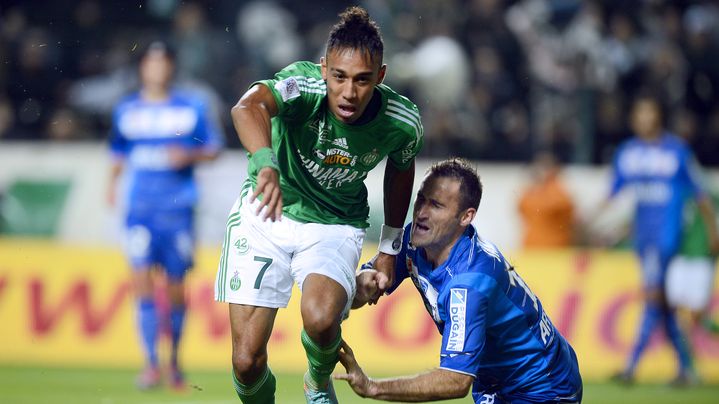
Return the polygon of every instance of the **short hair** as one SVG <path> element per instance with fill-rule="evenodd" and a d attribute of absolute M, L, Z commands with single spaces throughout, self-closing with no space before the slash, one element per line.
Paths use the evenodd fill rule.
<path fill-rule="evenodd" d="M 142 60 L 151 52 L 157 52 L 155 51 L 163 52 L 166 58 L 173 62 L 176 60 L 176 52 L 174 48 L 171 44 L 166 41 L 162 40 L 153 40 L 145 46 L 140 54 L 140 60 Z"/>
<path fill-rule="evenodd" d="M 382 64 L 384 47 L 382 38 L 378 24 L 374 21 L 370 19 L 368 12 L 363 8 L 358 6 L 351 6 L 339 14 L 340 20 L 332 28 L 330 32 L 326 47 L 326 54 L 333 50 L 344 49 L 357 49 L 369 54 L 370 58 Z"/>
<path fill-rule="evenodd" d="M 476 170 L 467 160 L 455 157 L 435 163 L 428 169 L 427 176 L 427 180 L 436 177 L 442 177 L 456 179 L 460 184 L 460 194 L 461 192 L 460 210 L 464 210 L 470 208 L 478 209 L 481 200 L 482 192 L 482 184 L 479 176 Z"/>

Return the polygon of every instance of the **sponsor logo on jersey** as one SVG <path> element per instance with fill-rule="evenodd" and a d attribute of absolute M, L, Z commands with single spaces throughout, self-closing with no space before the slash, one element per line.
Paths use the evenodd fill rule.
<path fill-rule="evenodd" d="M 450 291 L 450 301 L 449 312 L 451 324 L 450 331 L 447 341 L 446 350 L 458 352 L 463 351 L 465 339 L 466 302 L 467 294 L 467 289 L 453 288 Z"/>
<path fill-rule="evenodd" d="M 329 149 L 324 153 L 320 153 L 324 155 L 322 163 L 326 165 L 331 165 L 354 166 L 356 163 L 357 157 L 341 149 L 333 148 L 334 149 Z"/>
<path fill-rule="evenodd" d="M 373 166 L 380 158 L 380 156 L 376 148 L 373 151 L 366 153 L 360 157 L 360 162 L 365 165 L 368 166 Z"/>
<path fill-rule="evenodd" d="M 232 291 L 236 291 L 240 288 L 241 284 L 241 282 L 238 271 L 235 271 L 233 276 L 230 280 L 230 288 Z"/>
<path fill-rule="evenodd" d="M 494 404 L 495 402 L 496 393 L 490 394 L 485 393 L 481 396 L 477 402 L 479 404 Z"/>
<path fill-rule="evenodd" d="M 347 142 L 345 137 L 343 137 L 341 138 L 333 139 L 332 144 L 338 147 L 345 148 L 345 149 L 348 148 Z"/>
<path fill-rule="evenodd" d="M 275 89 L 279 92 L 281 96 L 283 101 L 287 101 L 296 98 L 300 96 L 300 89 L 298 84 L 295 78 L 291 77 L 284 80 L 280 81 L 275 84 Z"/>
<path fill-rule="evenodd" d="M 297 150 L 304 167 L 311 176 L 317 181 L 319 185 L 326 189 L 333 189 L 341 187 L 346 183 L 362 181 L 367 177 L 367 171 L 360 171 L 344 167 L 327 167 L 319 164 L 311 159 L 304 156 L 300 150 Z"/>
<path fill-rule="evenodd" d="M 404 163 L 410 160 L 414 157 L 416 153 L 414 149 L 415 149 L 416 140 L 415 142 L 414 140 L 407 144 L 407 145 L 401 152 L 401 158 L 403 163 Z"/>

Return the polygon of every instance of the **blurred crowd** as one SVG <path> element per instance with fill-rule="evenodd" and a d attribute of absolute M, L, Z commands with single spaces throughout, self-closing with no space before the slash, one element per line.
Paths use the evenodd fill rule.
<path fill-rule="evenodd" d="M 565 0 L 359 0 L 381 26 L 385 41 L 385 62 L 389 66 L 387 83 L 419 104 L 424 119 L 426 144 L 422 154 L 429 156 L 457 155 L 490 161 L 529 161 L 537 150 L 551 150 L 562 163 L 607 164 L 619 142 L 630 136 L 627 120 L 628 107 L 634 95 L 649 88 L 661 95 L 667 110 L 667 126 L 688 141 L 703 165 L 719 166 L 719 5 L 714 1 L 613 0 L 595 1 Z M 354 2 L 322 0 L 307 1 L 147 0 L 137 2 L 84 0 L 26 2 L 5 0 L 0 8 L 0 139 L 66 140 L 107 138 L 113 105 L 125 94 L 137 88 L 136 57 L 143 45 L 155 38 L 169 39 L 178 49 L 178 85 L 191 88 L 207 97 L 229 135 L 228 144 L 237 146 L 228 111 L 251 82 L 268 77 L 295 59 L 320 60 L 328 30 L 340 10 Z"/>

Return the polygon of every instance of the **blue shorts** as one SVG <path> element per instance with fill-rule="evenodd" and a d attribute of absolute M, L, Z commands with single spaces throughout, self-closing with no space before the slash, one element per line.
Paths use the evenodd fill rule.
<path fill-rule="evenodd" d="M 125 249 L 134 270 L 145 270 L 154 265 L 161 266 L 170 280 L 178 281 L 183 279 L 187 271 L 194 265 L 194 214 L 192 209 L 183 209 L 181 210 L 145 212 L 129 212 L 126 222 L 126 232 Z"/>

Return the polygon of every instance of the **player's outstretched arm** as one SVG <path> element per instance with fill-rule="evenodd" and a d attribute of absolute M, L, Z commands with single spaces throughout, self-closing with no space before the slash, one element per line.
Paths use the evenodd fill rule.
<path fill-rule="evenodd" d="M 346 380 L 358 396 L 387 401 L 418 402 L 430 401 L 465 397 L 468 393 L 474 380 L 472 376 L 441 369 L 435 369 L 428 372 L 412 376 L 384 379 L 372 379 L 367 376 L 356 361 L 352 350 L 344 340 L 339 352 L 340 361 L 348 373 L 334 375 L 335 380 Z"/>
<path fill-rule="evenodd" d="M 257 156 L 257 185 L 250 199 L 252 201 L 262 194 L 262 200 L 257 209 L 257 215 L 266 207 L 263 219 L 280 220 L 282 211 L 282 197 L 279 182 L 279 173 L 271 146 L 271 118 L 278 114 L 278 107 L 270 90 L 264 85 L 259 84 L 250 88 L 241 98 L 231 111 L 233 123 L 243 147 L 250 153 L 252 160 Z M 263 156 L 262 161 L 259 156 Z"/>
<path fill-rule="evenodd" d="M 386 164 L 384 176 L 384 207 L 385 225 L 398 230 L 401 233 L 408 210 L 411 198 L 415 171 L 415 164 L 414 160 L 406 170 L 399 170 L 389 159 Z M 396 256 L 399 252 L 401 245 L 401 236 L 399 242 L 395 247 L 393 253 L 382 248 L 382 240 L 380 247 L 380 252 L 376 258 L 375 263 L 375 268 L 387 276 L 386 282 L 380 283 L 377 295 L 372 299 L 372 303 L 376 303 L 380 296 L 392 285 L 394 278 L 394 271 Z"/>

